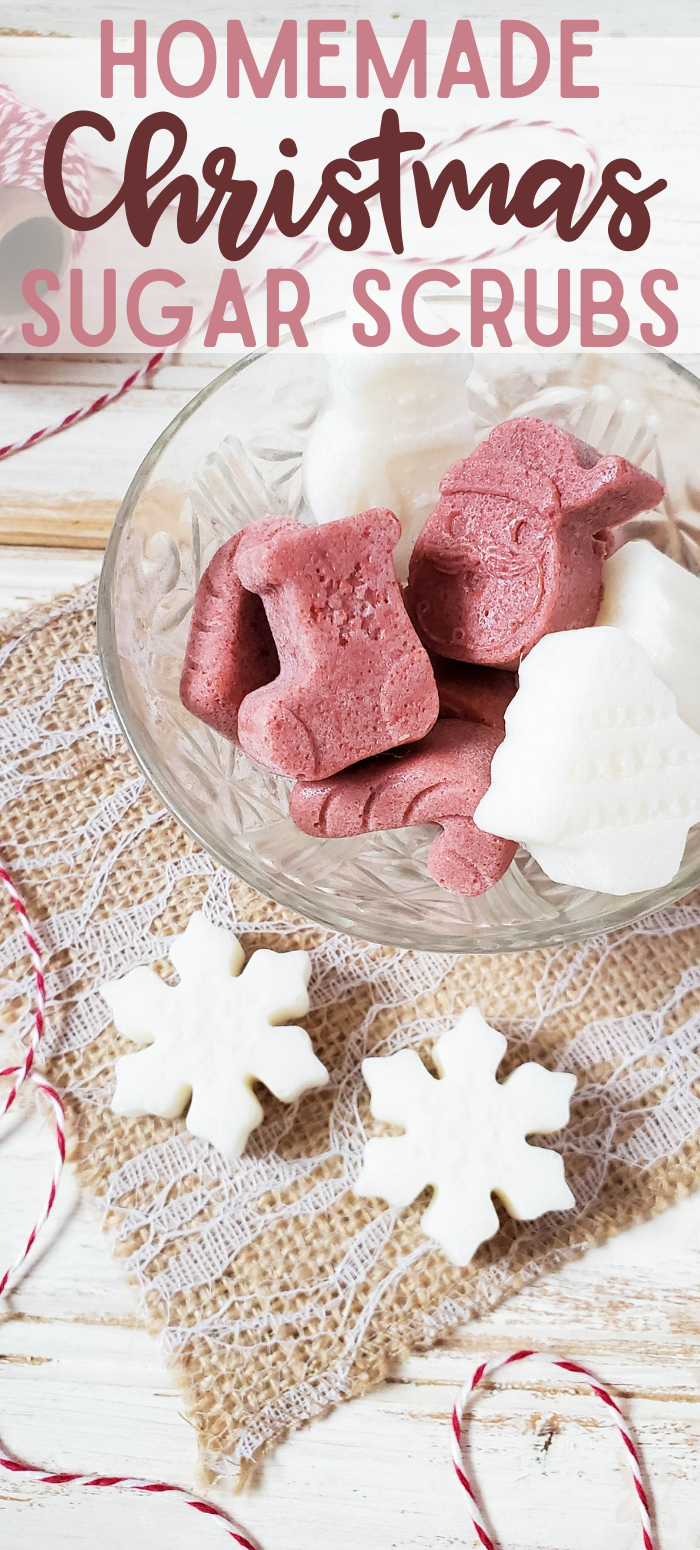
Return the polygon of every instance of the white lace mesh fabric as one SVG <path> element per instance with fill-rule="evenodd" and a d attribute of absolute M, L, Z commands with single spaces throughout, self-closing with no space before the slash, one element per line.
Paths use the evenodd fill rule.
<path fill-rule="evenodd" d="M 88 628 L 95 592 L 88 588 L 64 605 L 29 615 L 0 650 L 0 854 L 27 896 L 48 968 L 45 1059 L 68 1095 L 75 1134 L 90 1141 L 78 1166 L 100 1195 L 126 1270 L 162 1326 L 166 1353 L 177 1360 L 211 1469 L 233 1469 L 284 1431 L 383 1377 L 388 1363 L 408 1348 L 430 1344 L 446 1329 L 609 1233 L 642 1218 L 695 1185 L 700 1177 L 700 899 L 695 896 L 611 937 L 597 937 L 578 947 L 484 959 L 378 949 L 288 918 L 197 850 L 153 796 L 124 750 L 104 691 Z M 421 1204 L 399 1215 L 351 1195 L 370 1121 L 361 1073 L 361 1058 L 414 1044 L 424 1053 L 460 1007 L 475 999 L 509 1038 L 508 1064 L 530 1057 L 580 1076 L 569 1130 L 549 1143 L 563 1150 L 577 1209 L 530 1224 L 507 1223 L 466 1272 L 454 1270 L 420 1233 Z M 310 1032 L 331 1073 L 331 1089 L 292 1106 L 271 1106 L 239 1163 L 229 1165 L 211 1146 L 188 1135 L 180 1122 L 115 1120 L 108 1111 L 117 1041 L 97 986 L 139 964 L 163 963 L 171 933 L 200 905 L 212 921 L 235 930 L 246 945 L 308 945 L 312 959 Z M 6 1014 L 33 988 L 22 935 L 7 913 L 0 932 L 0 1010 Z M 202 1401 L 224 1374 L 244 1395 L 212 1407 Z"/>

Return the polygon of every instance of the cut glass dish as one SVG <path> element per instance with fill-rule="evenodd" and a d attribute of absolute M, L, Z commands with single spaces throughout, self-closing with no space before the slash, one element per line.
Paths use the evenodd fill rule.
<path fill-rule="evenodd" d="M 174 815 L 218 861 L 268 895 L 305 916 L 365 939 L 429 950 L 460 952 L 518 950 L 580 939 L 628 923 L 689 892 L 700 880 L 700 826 L 691 831 L 681 869 L 670 886 L 652 893 L 617 898 L 552 883 L 523 849 L 499 884 L 478 898 L 460 898 L 438 888 L 424 864 L 434 826 L 320 841 L 299 833 L 288 817 L 288 782 L 264 770 L 185 711 L 177 694 L 192 601 L 199 578 L 218 546 L 244 525 L 275 514 L 313 523 L 302 489 L 301 460 L 309 429 L 325 401 L 327 366 L 323 354 L 280 349 L 244 358 L 224 372 L 179 413 L 149 452 L 127 493 L 110 539 L 102 575 L 97 634 L 104 675 L 125 737 L 150 781 Z M 615 451 L 648 468 L 666 484 L 664 510 L 634 519 L 629 535 L 648 538 L 682 564 L 700 574 L 700 465 L 696 452 L 700 419 L 700 381 L 658 353 L 639 347 L 628 352 L 566 354 L 528 349 L 476 355 L 466 383 L 477 437 L 504 418 L 525 413 L 553 420 L 606 453 Z"/>

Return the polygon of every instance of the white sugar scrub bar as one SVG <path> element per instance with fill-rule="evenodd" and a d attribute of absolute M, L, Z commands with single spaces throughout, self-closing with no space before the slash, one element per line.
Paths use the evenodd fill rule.
<path fill-rule="evenodd" d="M 647 540 L 634 540 L 625 544 L 605 562 L 603 569 L 604 596 L 596 625 L 620 628 L 643 647 L 655 672 L 675 695 L 678 713 L 689 726 L 700 734 L 700 579 L 658 550 Z"/>
<path fill-rule="evenodd" d="M 191 917 L 184 934 L 175 938 L 168 955 L 180 978 L 176 986 L 169 985 L 150 967 L 141 966 L 100 988 L 118 1031 L 145 1048 L 123 1056 L 116 1063 L 116 1088 L 112 1104 L 114 1113 L 134 1117 L 150 1114 L 173 1119 L 187 1110 L 187 1130 L 210 1141 L 231 1161 L 241 1156 L 251 1131 L 263 1121 L 263 1110 L 251 1087 L 259 1080 L 281 1101 L 290 1102 L 328 1082 L 328 1072 L 315 1055 L 306 1030 L 286 1023 L 286 1019 L 309 1011 L 308 983 L 312 964 L 307 952 L 258 949 L 243 969 L 244 953 L 236 937 L 198 912 Z"/>
<path fill-rule="evenodd" d="M 550 879 L 575 887 L 621 896 L 662 887 L 671 882 L 681 864 L 688 831 L 700 818 L 700 738 L 678 715 L 673 692 L 656 676 L 642 647 L 620 630 L 606 625 L 543 636 L 520 666 L 518 691 L 505 712 L 506 737 L 492 759 L 491 786 L 474 813 L 474 823 L 486 831 L 524 844 Z"/>
<path fill-rule="evenodd" d="M 477 1006 L 469 1008 L 431 1050 L 438 1077 L 432 1076 L 415 1050 L 406 1049 L 385 1058 L 366 1058 L 361 1069 L 371 1093 L 372 1116 L 405 1131 L 400 1137 L 373 1137 L 366 1145 L 362 1169 L 354 1187 L 357 1195 L 381 1197 L 396 1209 L 407 1207 L 427 1186 L 433 1186 L 433 1199 L 420 1220 L 426 1234 L 437 1241 L 453 1264 L 468 1265 L 479 1246 L 498 1231 L 499 1219 L 491 1197 L 497 1194 L 513 1218 L 530 1221 L 549 1211 L 571 1209 L 576 1201 L 566 1181 L 562 1157 L 555 1151 L 530 1145 L 525 1137 L 556 1132 L 567 1124 L 576 1077 L 529 1062 L 520 1066 L 501 1085 L 496 1074 L 507 1048 L 506 1038 L 486 1022 Z"/>
<path fill-rule="evenodd" d="M 361 354 L 329 357 L 329 402 L 312 427 L 302 460 L 305 497 L 317 521 L 323 523 L 378 507 L 387 507 L 400 518 L 403 533 L 394 557 L 398 578 L 406 579 L 412 545 L 438 499 L 440 478 L 453 460 L 467 456 L 475 445 L 474 418 L 467 404 L 466 378 L 472 363 L 471 355 L 441 355 L 430 350 L 418 355 L 366 351 Z"/>

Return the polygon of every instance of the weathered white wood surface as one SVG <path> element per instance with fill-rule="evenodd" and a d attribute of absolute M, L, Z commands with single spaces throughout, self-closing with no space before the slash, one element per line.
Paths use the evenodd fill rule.
<path fill-rule="evenodd" d="M 227 364 L 189 362 L 166 366 L 158 374 L 157 383 L 137 387 L 99 416 L 99 433 L 91 419 L 19 456 L 0 462 L 0 540 L 52 542 L 51 532 L 79 540 L 82 531 L 103 546 L 109 528 L 136 468 L 158 435 L 186 402 Z M 127 359 L 71 357 L 52 358 L 0 355 L 0 423 L 3 443 L 21 441 L 35 431 L 52 424 L 123 382 L 135 367 L 134 356 Z M 0 582 L 4 563 L 0 552 Z"/>
<path fill-rule="evenodd" d="M 134 16 L 144 17 L 155 36 L 176 17 L 171 0 L 143 0 L 136 11 L 129 0 L 112 0 L 108 7 L 91 0 L 30 0 L 21 9 L 6 2 L 0 13 L 0 26 L 17 30 L 80 36 L 98 35 L 102 16 L 112 17 L 116 36 L 132 36 Z M 434 36 L 448 35 L 464 10 L 453 0 L 432 0 L 428 7 L 423 0 L 406 0 L 397 11 L 392 0 L 339 0 L 330 7 L 325 0 L 309 0 L 298 17 L 300 30 L 309 19 L 344 18 L 350 31 L 358 18 L 369 17 L 378 36 L 404 36 L 412 19 L 427 16 Z M 601 34 L 624 35 L 697 35 L 700 25 L 696 0 L 666 0 L 662 8 L 653 0 L 608 0 L 605 5 L 586 9 L 585 14 L 599 17 Z M 285 0 L 246 0 L 234 8 L 218 0 L 211 0 L 194 13 L 216 35 L 223 35 L 230 15 L 240 17 L 250 37 L 271 35 L 277 31 L 283 19 L 295 12 Z M 561 16 L 574 14 L 558 5 L 556 0 L 528 0 L 528 5 L 509 9 L 499 0 L 481 0 L 467 11 L 477 36 L 494 34 L 503 16 L 522 16 L 548 34 L 557 32 Z"/>
<path fill-rule="evenodd" d="M 700 1196 L 513 1299 L 487 1319 L 459 1332 L 434 1353 L 409 1359 L 385 1387 L 293 1436 L 261 1470 L 258 1485 L 235 1500 L 225 1486 L 212 1492 L 268 1550 L 305 1550 L 333 1539 L 339 1550 L 441 1550 L 474 1543 L 463 1500 L 449 1473 L 449 1412 L 453 1393 L 476 1359 L 523 1346 L 554 1348 L 587 1362 L 621 1393 L 642 1447 L 656 1498 L 662 1550 L 696 1550 L 700 1539 Z M 93 1207 L 76 1199 L 73 1181 L 65 1179 L 56 1234 L 15 1293 L 0 1328 L 1 1428 L 8 1449 L 54 1468 L 130 1472 L 196 1485 L 194 1436 L 182 1416 L 180 1399 L 100 1234 Z M 507 1386 L 479 1399 L 470 1436 L 474 1469 L 505 1550 L 639 1550 L 640 1534 L 622 1452 L 602 1410 L 586 1393 L 546 1372 L 515 1370 Z M 202 1525 L 178 1505 L 57 1488 L 29 1488 L 19 1479 L 0 1484 L 4 1542 L 20 1550 L 64 1550 L 85 1545 L 120 1550 L 128 1534 L 158 1550 L 190 1550 L 216 1542 L 214 1525 Z M 46 1186 L 50 1152 L 49 1130 L 30 1120 L 8 1138 L 0 1151 L 0 1187 L 3 1203 L 0 1243 L 4 1260 Z"/>
<path fill-rule="evenodd" d="M 256 1486 L 235 1500 L 225 1483 L 213 1493 L 268 1550 L 316 1550 L 331 1542 L 340 1550 L 446 1550 L 475 1543 L 465 1505 L 449 1467 L 449 1413 L 453 1392 L 478 1358 L 524 1346 L 554 1348 L 588 1363 L 621 1394 L 642 1446 L 659 1514 L 661 1550 L 700 1550 L 700 1201 L 700 1196 L 522 1293 L 483 1321 L 457 1333 L 436 1352 L 408 1360 L 384 1388 L 294 1436 L 263 1466 Z M 53 1232 L 35 1251 L 33 1264 L 0 1317 L 0 1437 L 9 1450 L 53 1468 L 143 1474 L 192 1486 L 197 1481 L 194 1437 L 177 1392 L 100 1232 L 97 1213 L 65 1176 Z M 578 1387 L 549 1374 L 515 1370 L 509 1382 L 479 1400 L 471 1433 L 473 1466 L 503 1550 L 640 1550 L 641 1539 L 621 1448 L 598 1404 Z M 68 509 L 73 496 L 119 498 L 141 453 L 209 371 L 188 361 L 83 429 L 0 467 L 0 514 L 10 491 L 22 490 L 28 510 L 50 492 Z M 190 1550 L 225 1542 L 216 1523 L 198 1519 L 177 1502 L 37 1487 L 12 1478 L 0 1481 L 0 1536 L 10 1550 L 121 1550 L 126 1541 L 160 1550 Z M 117 380 L 120 363 L 0 360 L 0 420 L 25 435 L 60 402 L 73 408 L 98 383 Z M 5 1264 L 48 1187 L 51 1129 L 32 1117 L 5 1129 L 0 1147 L 0 1263 Z M 0 608 L 6 610 L 86 579 L 100 564 L 96 551 L 0 547 Z"/>

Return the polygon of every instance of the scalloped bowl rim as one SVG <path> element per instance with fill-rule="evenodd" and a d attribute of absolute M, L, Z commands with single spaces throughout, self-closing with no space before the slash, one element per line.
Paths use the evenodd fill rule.
<path fill-rule="evenodd" d="M 198 825 L 182 808 L 178 783 L 171 783 L 150 737 L 143 727 L 134 725 L 117 649 L 112 602 L 112 589 L 121 538 L 151 472 L 164 449 L 186 421 L 235 376 L 272 351 L 262 347 L 232 363 L 187 402 L 162 431 L 141 462 L 122 501 L 109 537 L 100 576 L 97 609 L 97 648 L 102 674 L 124 739 L 147 780 L 185 831 L 228 871 L 248 883 L 260 893 L 315 924 L 381 945 L 453 954 L 519 952 L 580 942 L 644 919 L 687 895 L 700 881 L 700 861 L 686 863 L 666 887 L 651 891 L 645 905 L 639 895 L 621 896 L 618 904 L 608 904 L 594 922 L 553 921 L 548 931 L 541 922 L 542 939 L 532 942 L 533 924 L 495 926 L 486 940 L 465 934 L 419 939 L 419 933 L 408 943 L 402 930 L 392 930 L 390 918 L 379 932 L 373 919 L 371 935 L 359 935 L 362 920 L 332 904 L 331 898 L 317 890 L 318 908 L 310 917 L 307 890 L 285 877 L 277 882 L 267 866 L 257 866 L 250 854 L 237 855 L 235 865 L 205 821 Z M 674 373 L 691 383 L 700 394 L 700 379 L 680 363 L 634 339 L 634 349 L 615 354 L 638 353 L 660 360 Z M 320 321 L 324 326 L 341 314 Z"/>

